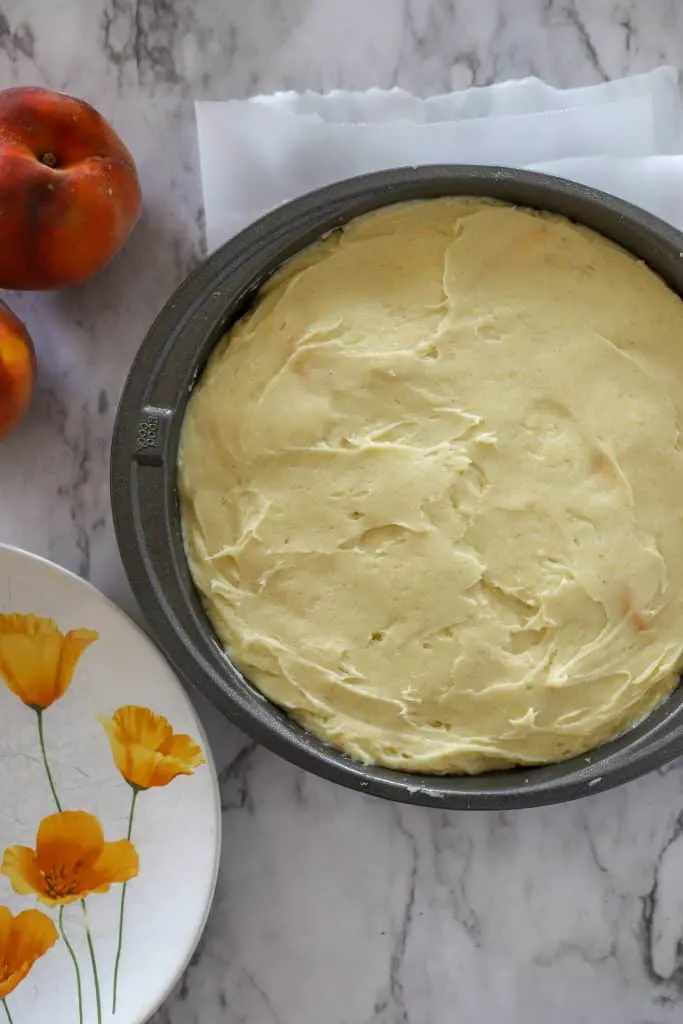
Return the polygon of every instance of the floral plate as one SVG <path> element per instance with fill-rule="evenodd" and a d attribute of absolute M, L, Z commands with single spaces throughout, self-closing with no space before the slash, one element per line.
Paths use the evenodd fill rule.
<path fill-rule="evenodd" d="M 203 930 L 215 887 L 220 840 L 220 815 L 216 774 L 202 729 L 188 698 L 163 657 L 140 629 L 93 587 L 50 562 L 0 544 L 0 1019 L 13 1024 L 142 1024 L 163 1001 L 183 971 Z"/>

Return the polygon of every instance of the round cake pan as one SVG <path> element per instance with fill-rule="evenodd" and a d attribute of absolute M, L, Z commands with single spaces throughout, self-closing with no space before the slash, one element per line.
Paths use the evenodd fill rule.
<path fill-rule="evenodd" d="M 119 406 L 112 448 L 111 485 L 114 522 L 121 554 L 129 579 L 158 643 L 181 677 L 207 695 L 218 709 L 259 742 L 295 764 L 348 787 L 393 800 L 444 808 L 505 809 L 566 801 L 618 785 L 658 767 L 683 753 L 683 686 L 648 717 L 615 740 L 579 758 L 550 765 L 468 776 L 420 775 L 360 764 L 331 748 L 263 697 L 231 662 L 220 647 L 193 586 L 183 548 L 177 491 L 177 456 L 181 427 L 190 393 L 217 341 L 253 302 L 261 286 L 279 266 L 303 248 L 357 216 L 393 203 L 456 195 L 487 197 L 558 213 L 602 233 L 650 265 L 678 293 L 683 296 L 683 236 L 662 221 L 614 197 L 553 177 L 503 168 L 456 165 L 397 169 L 368 175 L 329 186 L 283 206 L 253 224 L 207 259 L 177 290 L 154 323 L 136 357 Z"/>

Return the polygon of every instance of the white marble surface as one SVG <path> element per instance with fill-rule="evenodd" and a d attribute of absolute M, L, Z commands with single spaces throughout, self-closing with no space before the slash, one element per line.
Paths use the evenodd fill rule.
<path fill-rule="evenodd" d="M 217 901 L 204 941 L 178 990 L 154 1024 L 540 1024 L 667 1024 L 683 1013 L 683 766 L 678 765 L 623 788 L 571 806 L 504 814 L 452 814 L 396 807 L 344 791 L 298 771 L 253 745 L 203 707 L 221 771 L 225 843 Z M 115 406 L 130 360 L 154 314 L 202 253 L 202 218 L 191 102 L 195 96 L 227 98 L 268 90 L 401 85 L 422 95 L 534 73 L 557 85 L 586 84 L 667 63 L 683 68 L 683 7 L 678 0 L 72 0 L 0 0 L 0 85 L 40 83 L 87 97 L 113 121 L 139 161 L 146 198 L 145 216 L 124 254 L 94 282 L 62 294 L 7 297 L 35 335 L 40 361 L 39 389 L 29 417 L 0 447 L 0 539 L 37 551 L 82 574 L 137 615 L 118 560 L 108 508 L 107 456 Z"/>

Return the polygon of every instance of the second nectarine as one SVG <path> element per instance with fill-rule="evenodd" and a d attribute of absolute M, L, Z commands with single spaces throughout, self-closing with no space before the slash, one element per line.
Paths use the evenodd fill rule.
<path fill-rule="evenodd" d="M 0 302 L 0 437 L 15 425 L 24 414 L 28 406 L 34 389 L 36 370 L 35 354 L 31 338 L 24 324 L 5 304 Z"/>

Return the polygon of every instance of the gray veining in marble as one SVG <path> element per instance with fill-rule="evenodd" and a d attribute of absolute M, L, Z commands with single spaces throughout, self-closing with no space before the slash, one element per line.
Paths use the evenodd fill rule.
<path fill-rule="evenodd" d="M 505 814 L 451 814 L 391 806 L 342 790 L 302 773 L 249 742 L 201 704 L 220 768 L 225 844 L 216 903 L 205 937 L 177 991 L 153 1024 L 602 1024 L 674 1024 L 683 1014 L 683 766 L 677 765 L 626 787 L 571 806 Z M 116 553 L 108 505 L 107 456 L 117 400 L 132 356 L 156 311 L 202 254 L 202 216 L 192 109 L 194 97 L 237 97 L 284 88 L 319 90 L 399 85 L 422 95 L 534 73 L 559 86 L 591 83 L 668 63 L 683 68 L 683 7 L 679 0 L 59 0 L 0 0 L 0 85 L 37 83 L 79 94 L 99 107 L 125 138 L 139 163 L 146 199 L 145 216 L 122 256 L 94 281 L 62 294 L 7 296 L 34 334 L 40 361 L 39 389 L 28 419 L 0 447 L 0 539 L 39 552 L 80 573 L 138 616 Z"/>

